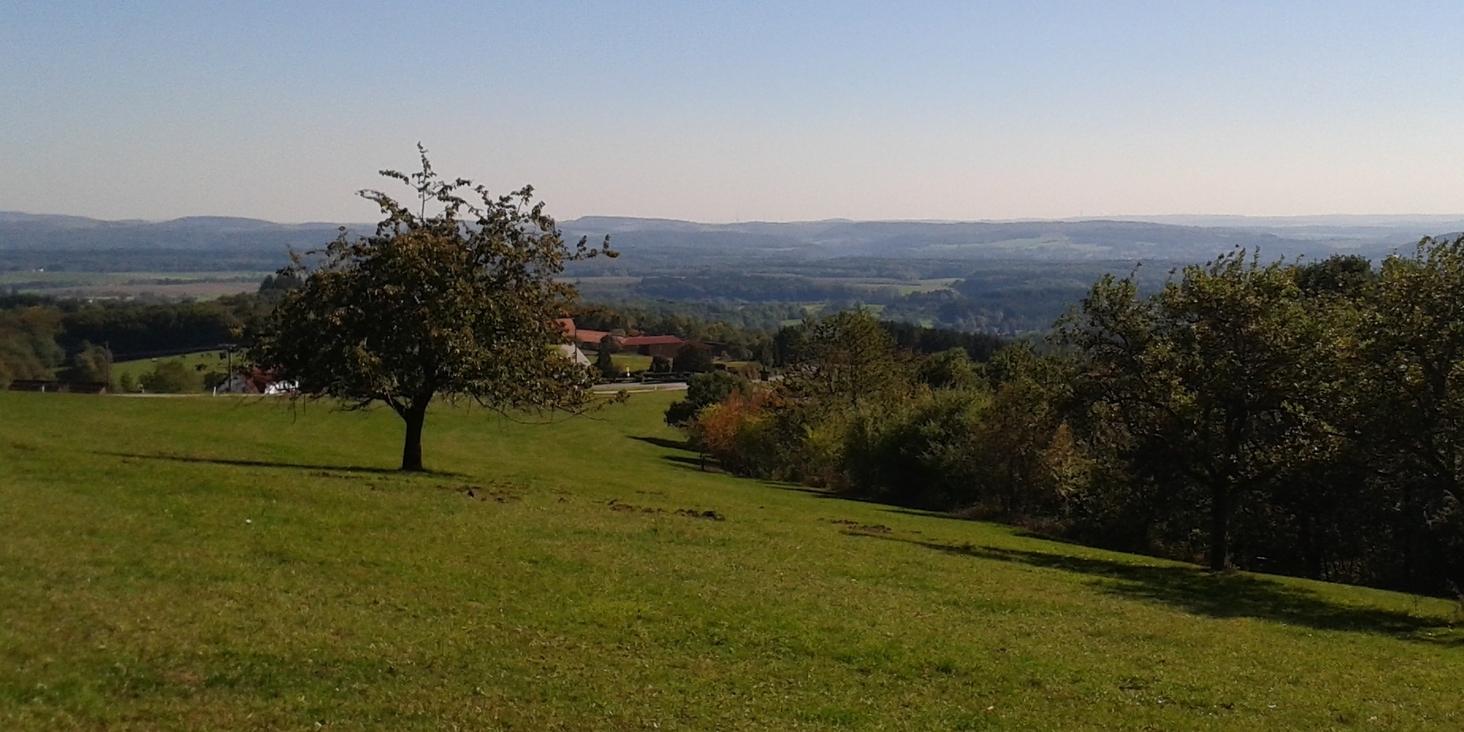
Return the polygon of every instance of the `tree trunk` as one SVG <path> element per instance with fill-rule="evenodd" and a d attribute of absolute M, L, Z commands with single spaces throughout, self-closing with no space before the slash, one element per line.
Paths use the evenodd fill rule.
<path fill-rule="evenodd" d="M 1230 487 L 1222 483 L 1217 483 L 1211 487 L 1212 503 L 1209 569 L 1217 572 L 1226 570 L 1229 565 L 1229 539 L 1228 532 L 1230 520 Z"/>
<path fill-rule="evenodd" d="M 426 414 L 426 405 L 418 406 L 414 405 L 400 413 L 405 423 L 405 434 L 401 466 L 401 471 L 420 472 L 424 470 L 422 458 L 421 436 Z"/>

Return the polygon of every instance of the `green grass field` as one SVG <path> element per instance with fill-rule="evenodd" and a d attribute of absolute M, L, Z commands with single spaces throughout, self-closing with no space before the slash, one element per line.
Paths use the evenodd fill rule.
<path fill-rule="evenodd" d="M 245 271 L 190 272 L 120 272 L 21 271 L 17 272 L 0 272 L 0 288 L 15 288 L 22 292 L 45 294 L 58 297 L 95 298 L 129 298 L 147 295 L 174 298 L 209 299 L 256 290 L 260 282 L 269 272 Z"/>
<path fill-rule="evenodd" d="M 702 472 L 659 417 L 672 395 L 640 395 L 591 417 L 531 426 L 464 409 L 439 409 L 425 433 L 430 476 L 397 476 L 400 424 L 389 412 L 352 413 L 245 398 L 140 398 L 0 393 L 0 729 L 117 728 L 658 729 L 1074 729 L 1457 729 L 1464 725 L 1464 633 L 1454 604 L 1393 593 L 1242 574 L 1212 577 L 1192 567 L 1024 537 L 1013 529 L 831 498 L 801 489 Z"/>
<path fill-rule="evenodd" d="M 635 353 L 622 352 L 611 354 L 612 361 L 618 369 L 628 369 L 632 372 L 638 372 L 647 370 L 651 367 L 652 358 L 651 356 Z M 592 360 L 595 356 L 589 356 Z"/>
<path fill-rule="evenodd" d="M 221 373 L 227 370 L 228 361 L 220 357 L 223 351 L 203 351 L 194 353 L 154 358 L 120 361 L 113 364 L 112 369 L 113 382 L 117 383 L 125 374 L 129 375 L 135 380 L 140 379 L 142 375 L 151 372 L 161 363 L 171 361 L 181 361 L 191 372 L 196 370 L 196 366 L 204 366 L 206 370 L 216 371 Z M 236 362 L 243 357 L 236 354 Z"/>

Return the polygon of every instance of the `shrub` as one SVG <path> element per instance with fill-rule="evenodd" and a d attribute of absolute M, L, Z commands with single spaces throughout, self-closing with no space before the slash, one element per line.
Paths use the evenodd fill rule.
<path fill-rule="evenodd" d="M 865 495 L 903 504 L 932 508 L 947 508 L 971 504 L 982 497 L 983 481 L 977 456 L 981 451 L 976 441 L 986 409 L 986 399 L 978 392 L 951 392 L 930 394 L 905 407 L 884 414 L 862 416 L 849 426 L 845 443 L 846 469 L 851 489 Z"/>
<path fill-rule="evenodd" d="M 613 361 L 611 351 L 606 348 L 603 340 L 601 346 L 596 358 L 595 366 L 601 377 L 609 379 L 618 376 L 618 371 Z"/>
<path fill-rule="evenodd" d="M 946 388 L 963 389 L 975 387 L 980 382 L 980 375 L 976 366 L 963 348 L 956 347 L 932 355 L 924 359 L 916 369 L 916 380 L 932 388 Z"/>
<path fill-rule="evenodd" d="M 665 421 L 672 426 L 685 426 L 704 408 L 723 401 L 734 392 L 746 392 L 750 385 L 746 379 L 725 371 L 716 371 L 694 375 L 689 382 L 686 399 L 673 402 L 668 408 L 665 414 Z"/>
<path fill-rule="evenodd" d="M 703 410 L 692 426 L 691 435 L 693 444 L 716 459 L 723 468 L 733 473 L 761 477 L 776 477 L 785 463 L 771 407 L 776 404 L 776 397 L 769 391 L 754 391 L 750 393 L 734 392 L 725 400 Z"/>
<path fill-rule="evenodd" d="M 711 350 L 702 343 L 687 343 L 678 350 L 673 361 L 673 370 L 680 372 L 690 372 L 697 373 L 713 371 L 714 366 L 714 360 Z"/>
<path fill-rule="evenodd" d="M 201 381 L 197 373 L 191 372 L 180 360 L 168 360 L 159 363 L 151 372 L 144 374 L 141 378 L 141 385 L 144 390 L 151 393 L 185 393 L 201 390 Z"/>

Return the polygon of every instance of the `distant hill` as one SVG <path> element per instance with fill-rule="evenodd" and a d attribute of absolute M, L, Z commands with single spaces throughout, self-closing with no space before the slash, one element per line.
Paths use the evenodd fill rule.
<path fill-rule="evenodd" d="M 667 219 L 591 216 L 561 222 L 571 237 L 611 235 L 614 247 L 629 256 L 620 262 L 628 268 L 653 263 L 660 269 L 743 261 L 813 261 L 846 258 L 963 261 L 1201 261 L 1236 247 L 1259 247 L 1267 257 L 1325 256 L 1339 251 L 1377 257 L 1410 244 L 1425 234 L 1464 230 L 1464 217 L 1396 216 L 1265 218 L 1231 217 L 1151 217 L 1164 220 L 1124 220 L 1112 219 L 974 222 L 841 220 L 712 224 Z M 339 224 L 323 222 L 282 224 L 257 219 L 213 216 L 156 221 L 109 221 L 83 217 L 0 211 L 0 266 L 28 267 L 81 258 L 116 268 L 114 263 L 138 259 L 155 268 L 165 257 L 184 257 L 195 268 L 212 256 L 231 262 L 282 263 L 286 250 L 319 247 L 335 237 Z M 354 223 L 348 228 L 365 232 L 370 225 Z"/>
<path fill-rule="evenodd" d="M 331 240 L 336 235 L 338 224 L 326 223 L 282 224 L 256 219 L 232 217 L 190 217 L 157 222 L 135 220 L 111 221 L 72 216 L 26 214 L 14 212 L 0 212 L 0 250 L 88 250 L 153 249 L 284 252 L 290 247 L 302 248 L 318 246 Z"/>
<path fill-rule="evenodd" d="M 582 217 L 561 224 L 571 234 L 593 236 L 609 233 L 616 248 L 626 252 L 647 251 L 683 256 L 697 254 L 721 259 L 739 252 L 812 258 L 858 257 L 977 260 L 986 259 L 1055 261 L 1116 260 L 1200 261 L 1236 247 L 1259 247 L 1265 256 L 1326 256 L 1338 252 L 1380 256 L 1416 241 L 1421 235 L 1464 229 L 1464 217 L 1366 218 L 1353 225 L 1316 216 L 1293 220 L 1226 217 L 1226 226 L 1111 219 L 974 222 L 872 221 L 831 220 L 810 222 L 706 224 L 676 220 L 611 217 Z"/>

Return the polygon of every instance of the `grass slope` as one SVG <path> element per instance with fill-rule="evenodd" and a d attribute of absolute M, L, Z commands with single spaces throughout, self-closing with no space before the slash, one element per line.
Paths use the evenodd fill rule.
<path fill-rule="evenodd" d="M 658 417 L 672 395 L 640 395 L 591 419 L 525 426 L 475 411 L 441 409 L 428 420 L 428 465 L 449 472 L 410 478 L 394 474 L 400 428 L 389 412 L 335 413 L 315 405 L 296 412 L 280 402 L 222 398 L 146 399 L 0 393 L 0 728 L 297 728 L 310 726 L 497 729 L 978 728 L 1460 728 L 1464 646 L 1450 603 L 1376 591 L 1245 575 L 1211 577 L 1190 567 L 1022 537 L 1006 527 L 919 514 L 699 471 Z"/>

